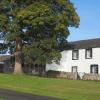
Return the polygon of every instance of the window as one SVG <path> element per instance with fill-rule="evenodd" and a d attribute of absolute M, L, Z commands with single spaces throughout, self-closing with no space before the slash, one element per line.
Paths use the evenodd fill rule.
<path fill-rule="evenodd" d="M 72 72 L 77 72 L 77 66 L 72 66 Z"/>
<path fill-rule="evenodd" d="M 85 55 L 86 59 L 91 59 L 92 57 L 92 48 L 90 49 L 86 49 Z"/>
<path fill-rule="evenodd" d="M 91 65 L 90 68 L 90 73 L 97 74 L 98 74 L 98 65 Z"/>
<path fill-rule="evenodd" d="M 78 60 L 79 56 L 79 54 L 78 50 L 73 50 L 72 53 L 72 59 L 74 60 Z"/>

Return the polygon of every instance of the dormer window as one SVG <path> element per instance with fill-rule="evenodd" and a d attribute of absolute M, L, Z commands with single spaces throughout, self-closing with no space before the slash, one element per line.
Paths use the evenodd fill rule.
<path fill-rule="evenodd" d="M 73 50 L 72 53 L 72 60 L 78 60 L 79 56 L 79 51 L 77 50 Z"/>
<path fill-rule="evenodd" d="M 86 59 L 91 59 L 92 57 L 92 48 L 88 49 L 87 48 L 85 53 Z"/>

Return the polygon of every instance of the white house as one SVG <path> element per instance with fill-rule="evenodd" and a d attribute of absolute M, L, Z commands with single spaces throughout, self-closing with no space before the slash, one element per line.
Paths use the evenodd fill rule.
<path fill-rule="evenodd" d="M 54 64 L 56 63 L 48 64 L 46 66 L 46 71 L 52 70 L 53 71 L 68 72 L 72 72 L 70 73 L 77 72 L 80 77 L 82 78 L 84 75 L 85 74 L 90 75 L 88 74 L 93 75 L 99 75 L 100 73 L 100 38 L 96 38 L 98 39 L 80 40 L 82 41 L 69 42 L 68 45 L 66 45 L 67 50 L 66 48 L 65 50 L 61 52 L 62 56 L 61 61 L 60 59 L 60 64 Z"/>

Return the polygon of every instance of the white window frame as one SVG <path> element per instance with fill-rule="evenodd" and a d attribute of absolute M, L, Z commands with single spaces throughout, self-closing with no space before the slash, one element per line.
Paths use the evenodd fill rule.
<path fill-rule="evenodd" d="M 72 50 L 72 60 L 78 60 L 79 58 L 79 50 Z M 76 53 L 76 54 L 75 55 L 75 53 Z"/>
<path fill-rule="evenodd" d="M 98 64 L 94 64 L 90 66 L 90 73 L 94 74 L 98 74 L 99 69 Z"/>
<path fill-rule="evenodd" d="M 86 49 L 85 52 L 85 58 L 88 59 L 92 59 L 92 48 L 88 48 L 90 49 Z"/>
<path fill-rule="evenodd" d="M 78 66 L 72 66 L 72 70 L 71 68 L 72 73 L 77 73 L 78 71 Z"/>

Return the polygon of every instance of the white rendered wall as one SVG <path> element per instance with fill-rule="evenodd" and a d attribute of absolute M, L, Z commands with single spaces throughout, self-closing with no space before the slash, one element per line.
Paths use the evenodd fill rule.
<path fill-rule="evenodd" d="M 99 75 L 100 73 L 100 48 L 92 48 L 92 59 L 86 59 L 85 56 L 85 49 L 79 49 L 79 59 L 77 60 L 72 60 L 72 50 L 64 51 L 60 54 L 62 54 L 61 62 L 60 60 L 60 65 L 54 64 L 56 63 L 51 64 L 47 64 L 46 67 L 46 71 L 51 70 L 58 71 L 71 72 L 72 68 L 72 66 L 77 66 L 78 68 L 78 73 L 90 73 L 90 66 L 93 64 L 98 64 L 99 70 Z"/>

